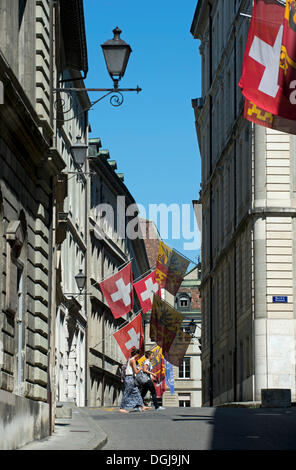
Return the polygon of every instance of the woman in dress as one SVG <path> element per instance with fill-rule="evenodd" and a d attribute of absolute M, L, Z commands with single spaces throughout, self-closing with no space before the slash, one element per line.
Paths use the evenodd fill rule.
<path fill-rule="evenodd" d="M 130 409 L 135 409 L 139 411 L 144 411 L 151 408 L 144 406 L 144 405 L 139 389 L 135 383 L 135 376 L 142 371 L 142 367 L 137 369 L 136 361 L 140 358 L 141 354 L 139 349 L 133 349 L 131 352 L 131 356 L 127 364 L 125 377 L 124 382 L 123 396 L 120 407 L 120 412 L 124 413 L 128 413 Z"/>
<path fill-rule="evenodd" d="M 142 385 L 142 389 L 141 394 L 143 400 L 146 394 L 148 390 L 149 391 L 150 391 L 155 410 L 164 410 L 165 408 L 159 405 L 157 400 L 157 396 L 155 388 L 153 382 L 157 382 L 157 376 L 152 371 L 152 366 L 151 361 L 153 357 L 153 352 L 151 351 L 146 351 L 145 354 L 146 359 L 144 363 L 143 370 L 143 372 L 149 376 L 149 380 L 148 380 Z"/>

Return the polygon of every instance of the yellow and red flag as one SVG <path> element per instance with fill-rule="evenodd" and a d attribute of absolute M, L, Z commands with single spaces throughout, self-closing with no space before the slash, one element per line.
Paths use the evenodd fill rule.
<path fill-rule="evenodd" d="M 163 352 L 169 351 L 170 347 L 173 342 L 177 332 L 180 330 L 180 326 L 183 321 L 183 315 L 176 310 L 166 302 L 161 299 L 156 295 L 154 295 L 152 308 L 150 322 L 150 336 L 151 340 L 156 342 L 162 348 Z"/>
<path fill-rule="evenodd" d="M 160 398 L 166 390 L 165 379 L 165 363 L 164 358 L 162 352 L 162 348 L 159 346 L 157 346 L 152 349 L 153 355 L 153 357 L 151 361 L 152 368 L 152 372 L 156 374 L 158 382 L 159 383 L 154 383 L 155 389 L 158 397 Z M 139 365 L 143 366 L 144 362 L 145 362 L 146 358 L 147 357 L 143 356 L 138 360 Z"/>
<path fill-rule="evenodd" d="M 175 250 L 171 248 L 164 243 L 160 241 L 156 265 L 155 278 L 156 282 L 162 287 L 173 295 L 177 295 L 176 294 L 186 273 L 190 261 L 184 257 Z"/>
<path fill-rule="evenodd" d="M 170 363 L 174 365 L 179 367 L 180 366 L 187 351 L 190 343 L 192 339 L 191 335 L 187 333 L 180 330 L 176 333 L 176 334 L 174 339 L 171 345 L 169 350 L 165 354 L 165 359 Z"/>

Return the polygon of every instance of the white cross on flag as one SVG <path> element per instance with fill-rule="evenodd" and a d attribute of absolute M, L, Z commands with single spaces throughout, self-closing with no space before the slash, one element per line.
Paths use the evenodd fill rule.
<path fill-rule="evenodd" d="M 144 346 L 143 335 L 142 316 L 141 313 L 135 317 L 130 323 L 113 334 L 115 339 L 121 348 L 122 352 L 127 360 L 130 358 L 130 353 L 133 348 L 136 348 L 142 350 Z"/>
<path fill-rule="evenodd" d="M 138 282 L 134 283 L 134 287 L 136 291 L 143 313 L 147 313 L 148 311 L 152 309 L 153 297 L 154 293 L 161 296 L 160 286 L 155 280 L 155 270 L 147 276 Z"/>
<path fill-rule="evenodd" d="M 283 26 L 285 8 L 284 3 L 277 0 L 254 0 L 252 16 L 244 56 L 242 74 L 239 84 L 246 99 L 260 108 L 276 116 L 288 119 L 296 119 L 296 106 L 284 93 L 283 88 L 279 84 L 280 63 L 284 25 Z"/>
<path fill-rule="evenodd" d="M 118 318 L 128 313 L 132 309 L 134 300 L 132 284 L 132 263 L 130 263 L 122 269 L 117 273 L 105 280 L 99 283 L 100 288 L 111 311 L 114 317 L 114 318 Z"/>

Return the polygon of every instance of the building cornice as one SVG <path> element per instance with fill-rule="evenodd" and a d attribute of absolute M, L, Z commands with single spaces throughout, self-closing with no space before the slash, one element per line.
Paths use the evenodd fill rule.
<path fill-rule="evenodd" d="M 87 45 L 85 27 L 85 22 L 83 4 L 83 0 L 59 0 L 60 7 L 61 23 L 61 28 L 64 40 L 65 48 L 66 62 L 68 67 L 80 71 L 82 70 L 86 75 L 88 71 L 88 64 Z"/>
<path fill-rule="evenodd" d="M 92 236 L 97 240 L 102 243 L 111 251 L 113 256 L 115 257 L 122 263 L 126 262 L 128 257 L 118 246 L 104 231 L 103 229 L 96 225 L 96 221 L 91 217 L 93 216 L 89 216 L 89 221 L 92 226 L 90 227 L 89 231 Z M 96 232 L 98 235 L 100 236 L 96 236 Z"/>
<path fill-rule="evenodd" d="M 205 14 L 206 10 L 208 7 L 208 5 L 213 3 L 213 0 L 207 0 L 209 1 L 203 0 L 198 0 L 197 6 L 194 15 L 190 30 L 191 33 L 195 39 L 201 39 L 201 22 L 203 21 Z"/>

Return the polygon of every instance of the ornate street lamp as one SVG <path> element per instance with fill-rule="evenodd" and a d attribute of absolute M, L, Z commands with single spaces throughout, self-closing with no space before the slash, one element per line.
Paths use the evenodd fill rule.
<path fill-rule="evenodd" d="M 197 326 L 194 320 L 192 319 L 187 328 L 188 333 L 192 335 L 193 338 L 196 330 L 196 328 Z"/>
<path fill-rule="evenodd" d="M 137 88 L 118 88 L 118 82 L 124 75 L 130 54 L 132 51 L 131 47 L 124 41 L 120 37 L 121 31 L 117 26 L 113 31 L 114 35 L 113 39 L 107 41 L 101 45 L 103 52 L 108 72 L 113 81 L 113 88 L 64 88 L 56 88 L 52 91 L 55 93 L 67 93 L 71 97 L 71 93 L 86 92 L 106 92 L 105 94 L 91 104 L 89 108 L 85 109 L 76 116 L 74 116 L 69 119 L 61 119 L 65 122 L 76 118 L 78 115 L 90 110 L 95 104 L 111 94 L 110 103 L 114 106 L 120 106 L 123 102 L 123 97 L 122 92 L 136 91 L 138 93 L 143 90 L 137 86 Z M 63 112 L 65 114 L 73 109 L 73 99 L 70 99 L 70 108 Z M 61 100 L 60 105 L 62 108 L 66 106 L 65 101 Z"/>
<path fill-rule="evenodd" d="M 186 329 L 186 332 L 192 336 L 192 338 L 194 338 L 198 340 L 198 344 L 200 349 L 201 349 L 201 340 L 198 336 L 194 336 L 196 329 L 197 325 L 193 319 L 192 319 L 190 323 L 188 325 Z"/>
<path fill-rule="evenodd" d="M 76 163 L 79 167 L 80 168 L 82 167 L 86 159 L 88 149 L 88 145 L 81 142 L 81 138 L 79 135 L 77 138 L 77 142 L 73 145 L 71 147 L 71 151 L 74 159 Z"/>
<path fill-rule="evenodd" d="M 81 292 L 85 289 L 86 279 L 86 275 L 84 274 L 82 269 L 79 269 L 79 273 L 77 275 L 76 273 L 75 279 L 79 293 L 75 292 L 73 293 L 64 293 L 65 296 L 79 296 L 83 294 L 84 295 L 90 295 L 92 294 L 85 292 Z"/>
<path fill-rule="evenodd" d="M 82 269 L 79 269 L 79 273 L 75 276 L 76 283 L 81 295 L 83 289 L 85 288 L 86 279 L 86 275 L 83 273 Z"/>
<path fill-rule="evenodd" d="M 118 88 L 118 82 L 124 75 L 129 58 L 132 51 L 131 47 L 124 41 L 119 37 L 122 32 L 117 26 L 113 31 L 114 35 L 114 38 L 105 42 L 105 43 L 101 45 L 103 52 L 108 72 L 112 79 L 114 83 L 114 88 Z"/>

